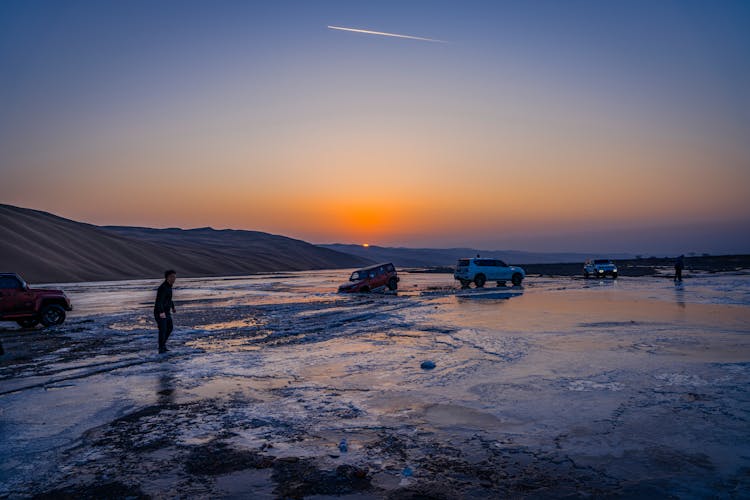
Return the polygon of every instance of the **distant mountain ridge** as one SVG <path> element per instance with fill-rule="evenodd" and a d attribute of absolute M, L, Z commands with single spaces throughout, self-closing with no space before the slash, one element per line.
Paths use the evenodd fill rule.
<path fill-rule="evenodd" d="M 502 259 L 509 264 L 535 264 L 581 262 L 588 258 L 601 256 L 578 253 L 548 253 L 528 252 L 512 250 L 485 250 L 469 248 L 456 248 L 440 249 L 366 246 L 350 244 L 327 244 L 318 246 L 379 262 L 392 262 L 395 266 L 407 267 L 454 266 L 458 258 L 473 257 L 477 255 Z M 631 254 L 615 254 L 600 257 L 619 259 L 633 258 Z"/>
<path fill-rule="evenodd" d="M 116 227 L 107 228 L 74 221 L 41 211 L 0 204 L 0 272 L 17 272 L 32 283 L 49 282 L 98 281 L 144 278 L 160 278 L 165 269 L 175 268 L 181 276 L 210 276 L 243 275 L 261 272 L 288 271 L 358 267 L 370 264 L 369 260 L 323 248 L 299 240 L 254 231 L 216 230 L 205 228 L 189 230 Z"/>

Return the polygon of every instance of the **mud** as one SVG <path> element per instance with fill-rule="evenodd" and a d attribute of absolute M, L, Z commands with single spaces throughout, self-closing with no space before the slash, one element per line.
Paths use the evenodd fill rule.
<path fill-rule="evenodd" d="M 65 324 L 52 330 L 20 330 L 8 323 L 0 326 L 7 355 L 0 360 L 0 496 L 12 498 L 296 498 L 338 496 L 353 498 L 458 498 L 699 497 L 740 498 L 750 489 L 750 309 L 750 278 L 742 276 L 711 276 L 678 286 L 651 278 L 622 279 L 619 283 L 539 278 L 500 296 L 496 290 L 460 291 L 450 279 L 437 274 L 404 274 L 398 295 L 349 296 L 333 294 L 339 275 L 321 272 L 261 277 L 178 281 L 175 293 L 178 309 L 168 355 L 158 355 L 150 311 L 144 299 L 158 283 L 131 282 L 67 286 L 77 308 Z M 425 359 L 436 362 L 432 371 L 419 368 Z M 122 305 L 116 312 L 107 297 Z"/>

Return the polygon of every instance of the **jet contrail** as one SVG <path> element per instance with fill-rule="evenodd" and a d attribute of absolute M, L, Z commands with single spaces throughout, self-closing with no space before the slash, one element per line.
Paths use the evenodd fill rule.
<path fill-rule="evenodd" d="M 430 42 L 437 43 L 448 43 L 448 42 L 441 40 L 421 37 L 406 35 L 382 32 L 367 30 L 334 26 L 328 26 L 329 29 L 353 32 L 374 35 L 386 36 L 393 37 L 417 40 Z"/>

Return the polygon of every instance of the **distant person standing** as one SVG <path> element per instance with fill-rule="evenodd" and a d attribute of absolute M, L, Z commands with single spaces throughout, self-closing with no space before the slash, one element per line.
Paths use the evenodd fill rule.
<path fill-rule="evenodd" d="M 159 353 L 167 352 L 166 343 L 173 329 L 173 323 L 171 314 L 176 312 L 172 298 L 172 289 L 173 285 L 176 280 L 176 271 L 172 270 L 168 270 L 164 272 L 165 277 L 165 281 L 159 286 L 154 306 L 154 316 L 158 326 L 158 347 Z"/>
<path fill-rule="evenodd" d="M 674 280 L 677 281 L 682 281 L 682 272 L 684 268 L 684 255 L 681 255 L 676 259 L 675 264 L 675 276 Z"/>

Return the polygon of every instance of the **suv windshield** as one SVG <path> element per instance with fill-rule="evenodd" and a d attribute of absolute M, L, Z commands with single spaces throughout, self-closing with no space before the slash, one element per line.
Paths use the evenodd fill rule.
<path fill-rule="evenodd" d="M 607 259 L 596 259 L 595 261 L 594 259 L 594 264 L 609 264 L 613 263 L 609 260 Z"/>

